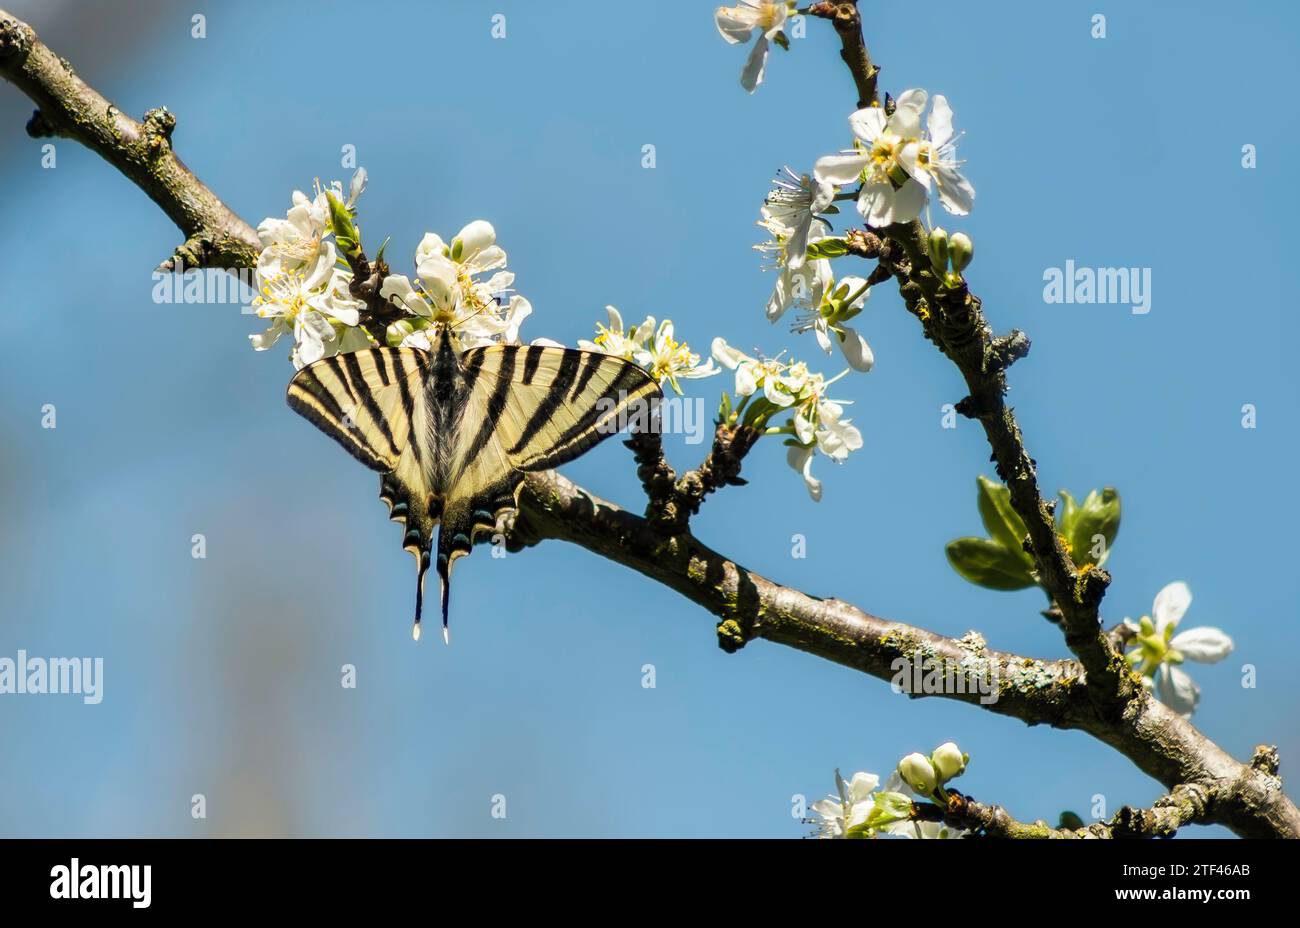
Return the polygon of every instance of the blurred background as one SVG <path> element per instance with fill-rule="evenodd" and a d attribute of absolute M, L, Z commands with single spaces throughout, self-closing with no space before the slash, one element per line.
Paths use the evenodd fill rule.
<path fill-rule="evenodd" d="M 0 85 L 0 169 L 6 197 L 0 236 L 5 337 L 0 350 L 0 655 L 104 657 L 103 703 L 87 707 L 78 696 L 0 696 L 0 834 L 11 836 L 801 836 L 791 797 L 816 800 L 833 788 L 833 769 L 885 772 L 904 754 L 956 739 L 973 759 L 960 788 L 1027 819 L 1151 802 L 1162 788 L 1083 733 L 1042 730 L 942 699 L 909 701 L 882 682 L 763 641 L 726 656 L 706 611 L 620 566 L 556 541 L 495 561 L 482 549 L 457 567 L 453 646 L 410 640 L 413 565 L 376 496 L 376 479 L 284 405 L 288 343 L 256 355 L 246 341 L 256 322 L 231 305 L 155 305 L 150 274 L 181 236 L 146 197 L 91 152 L 61 139 L 52 171 L 22 129 L 33 104 Z M 1011 395 L 1047 492 L 1116 485 L 1125 501 L 1104 618 L 1145 615 L 1162 585 L 1182 578 L 1196 595 L 1184 625 L 1219 625 L 1238 645 L 1226 662 L 1188 667 L 1205 692 L 1196 723 L 1239 758 L 1263 741 L 1280 745 L 1284 774 L 1300 770 L 1294 662 L 1300 649 L 1295 568 L 1297 391 L 1290 156 L 1300 139 L 1295 108 L 1277 103 L 1294 79 L 1295 8 L 1261 2 L 1110 4 L 1105 40 L 1090 37 L 1095 3 L 931 2 L 877 15 L 867 37 L 891 93 L 918 85 L 950 97 L 978 201 L 971 218 L 934 217 L 977 242 L 969 277 L 998 331 L 1026 329 L 1034 351 L 1011 372 Z M 425 230 L 449 237 L 472 218 L 490 219 L 535 310 L 522 334 L 574 343 L 615 303 L 629 319 L 672 316 L 679 335 L 705 354 L 714 335 L 772 355 L 787 347 L 832 375 L 839 364 L 762 315 L 772 279 L 750 248 L 770 176 L 846 145 L 855 94 L 828 23 L 771 55 L 765 83 L 750 97 L 737 84 L 747 49 L 724 44 L 707 3 L 346 2 L 92 3 L 5 1 L 88 81 L 131 115 L 164 104 L 177 115 L 176 150 L 250 224 L 285 213 L 293 189 L 352 174 L 339 160 L 348 144 L 371 175 L 359 218 L 371 250 L 386 236 L 401 272 Z M 867 444 L 841 467 L 817 460 L 826 496 L 814 505 L 776 442 L 759 444 L 744 466 L 750 484 L 712 497 L 694 524 L 701 539 L 776 580 L 954 636 L 976 627 L 995 647 L 1051 658 L 1065 651 L 1038 590 L 1000 594 L 967 585 L 945 563 L 944 543 L 980 530 L 974 478 L 993 472 L 977 425 L 941 429 L 941 406 L 964 395 L 955 369 L 928 344 L 890 286 L 880 286 L 859 319 L 878 366 L 839 384 Z M 1152 312 L 1133 316 L 1125 305 L 1044 305 L 1043 271 L 1075 264 L 1152 268 Z M 631 454 L 612 440 L 565 470 L 594 493 L 640 507 Z M 688 383 L 713 408 L 730 375 Z M 668 440 L 675 465 L 695 465 L 704 449 Z M 1240 427 L 1245 403 L 1257 405 L 1258 429 Z M 1258 168 L 1242 169 L 1242 145 L 1257 146 Z M 191 38 L 193 13 L 206 14 L 206 39 Z M 794 534 L 807 537 L 807 559 L 790 557 Z M 193 534 L 206 535 L 207 558 L 191 558 Z M 43 405 L 57 407 L 57 429 L 41 428 Z M 505 14 L 506 39 L 492 39 L 492 14 Z M 207 819 L 191 818 L 193 795 L 206 797 Z M 341 687 L 343 664 L 356 667 L 356 689 Z M 644 144 L 655 145 L 657 167 L 641 168 Z M 643 665 L 654 664 L 657 687 L 642 688 Z M 1244 664 L 1256 667 L 1257 687 L 1242 688 Z"/>

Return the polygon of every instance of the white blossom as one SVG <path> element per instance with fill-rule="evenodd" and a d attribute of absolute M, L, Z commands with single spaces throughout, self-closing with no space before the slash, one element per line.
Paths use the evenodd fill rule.
<path fill-rule="evenodd" d="M 1154 690 L 1160 700 L 1186 718 L 1193 714 L 1200 700 L 1200 689 L 1180 665 L 1186 660 L 1208 663 L 1220 662 L 1233 650 L 1234 644 L 1230 636 L 1216 627 L 1197 627 L 1178 632 L 1178 627 L 1190 604 L 1192 596 L 1186 583 L 1179 581 L 1167 585 L 1156 595 L 1151 618 L 1145 617 L 1137 624 L 1126 618 L 1125 623 L 1134 634 L 1134 647 L 1129 653 L 1129 660 L 1139 665 L 1145 686 Z"/>
<path fill-rule="evenodd" d="M 736 349 L 721 338 L 715 338 L 712 347 L 713 358 L 723 367 L 735 371 L 735 393 L 740 402 L 737 412 L 754 397 L 760 396 L 771 406 L 753 427 L 763 427 L 771 416 L 788 409 L 792 414 L 789 424 L 772 431 L 795 436 L 787 440 L 787 463 L 801 475 L 812 500 L 820 501 L 823 485 L 811 472 L 813 458 L 818 452 L 841 464 L 850 452 L 863 446 L 862 434 L 843 415 L 843 405 L 826 397 L 826 389 L 848 371 L 828 380 L 822 374 L 810 372 L 803 362 L 784 362 L 778 358 L 754 358 Z"/>
<path fill-rule="evenodd" d="M 973 203 L 974 189 L 957 169 L 951 107 L 943 95 L 936 95 L 924 132 L 920 121 L 928 99 L 925 90 L 911 89 L 900 95 L 891 116 L 878 106 L 862 108 L 848 118 L 856 141 L 853 150 L 823 157 L 816 162 L 813 175 L 818 181 L 843 186 L 861 183 L 856 207 L 871 226 L 881 227 L 918 218 L 923 209 L 933 180 L 944 208 L 957 215 L 967 215 Z"/>
<path fill-rule="evenodd" d="M 688 344 L 674 340 L 674 327 L 671 320 L 665 319 L 659 325 L 653 338 L 635 355 L 634 360 L 649 372 L 652 377 L 661 384 L 668 383 L 677 394 L 683 394 L 678 381 L 682 379 L 694 379 L 713 375 L 720 372 L 711 358 L 705 363 L 701 363 L 701 356 L 691 351 Z"/>
<path fill-rule="evenodd" d="M 785 363 L 775 358 L 755 359 L 732 347 L 719 337 L 712 343 L 712 355 L 723 367 L 735 371 L 735 391 L 738 397 L 748 398 L 761 389 L 764 398 L 774 406 L 782 408 L 793 406 L 808 376 L 806 365 Z"/>
<path fill-rule="evenodd" d="M 940 839 L 956 839 L 964 837 L 968 832 L 942 822 L 924 821 L 900 821 L 884 827 L 883 830 L 892 835 L 912 839 L 931 840 Z"/>
<path fill-rule="evenodd" d="M 848 325 L 846 321 L 859 314 L 871 293 L 864 278 L 848 275 L 837 282 L 832 280 L 825 286 L 821 300 L 816 308 L 801 313 L 793 328 L 798 333 L 812 331 L 820 347 L 829 355 L 836 346 L 853 371 L 868 372 L 874 365 L 874 355 L 866 339 L 855 328 Z"/>
<path fill-rule="evenodd" d="M 737 5 L 729 7 L 718 7 L 715 13 L 715 23 L 722 37 L 731 45 L 748 41 L 755 32 L 759 33 L 741 74 L 741 83 L 745 90 L 752 93 L 762 81 L 771 40 L 782 30 L 793 7 L 789 0 L 741 0 Z"/>
<path fill-rule="evenodd" d="M 416 250 L 416 284 L 404 275 L 395 274 L 385 277 L 379 294 L 416 316 L 455 328 L 460 344 L 466 349 L 490 344 L 519 342 L 519 326 L 532 311 L 531 303 L 519 294 L 510 292 L 515 274 L 504 270 L 508 257 L 496 242 L 496 233 L 491 224 L 481 219 L 468 224 L 448 243 L 435 233 L 426 233 Z M 422 348 L 429 336 L 416 332 L 403 342 Z"/>
<path fill-rule="evenodd" d="M 819 502 L 822 497 L 822 482 L 812 475 L 811 466 L 816 450 L 815 443 L 806 445 L 791 445 L 787 452 L 787 463 L 802 476 L 807 490 L 813 502 Z"/>
<path fill-rule="evenodd" d="M 757 224 L 769 232 L 771 240 L 754 247 L 773 258 L 768 268 L 779 272 L 766 308 L 767 319 L 774 322 L 792 307 L 810 309 L 820 306 L 827 287 L 834 281 L 830 261 L 823 258 L 803 261 L 797 268 L 790 265 L 790 232 L 786 227 L 772 219 L 765 218 Z M 808 242 L 815 242 L 824 237 L 826 225 L 816 220 L 809 233 Z"/>
<path fill-rule="evenodd" d="M 813 804 L 809 809 L 821 820 L 812 822 L 817 826 L 816 837 L 825 838 L 845 838 L 850 828 L 865 823 L 874 806 L 873 794 L 879 783 L 879 777 L 873 774 L 862 772 L 855 773 L 850 781 L 844 781 L 837 770 L 836 779 L 839 794 L 830 796 Z"/>
<path fill-rule="evenodd" d="M 877 775 L 863 772 L 856 773 L 850 781 L 845 781 L 837 770 L 835 774 L 837 793 L 815 803 L 809 809 L 818 817 L 807 819 L 818 828 L 812 836 L 822 838 L 873 838 L 882 833 L 892 833 L 895 828 L 908 823 L 913 811 L 913 803 L 899 788 L 893 778 L 880 790 Z"/>
<path fill-rule="evenodd" d="M 257 274 L 258 295 L 253 302 L 258 316 L 273 319 L 271 328 L 249 337 L 255 350 L 266 350 L 276 343 L 282 335 L 292 333 L 295 344 L 290 358 L 298 369 L 339 351 L 348 328 L 358 326 L 362 303 L 350 296 L 350 274 L 332 265 L 329 254 L 323 252 L 310 268 L 279 271 L 268 277 Z"/>
<path fill-rule="evenodd" d="M 787 166 L 783 170 L 784 176 L 778 175 L 761 211 L 762 218 L 784 229 L 783 262 L 792 270 L 797 270 L 805 262 L 810 233 L 817 216 L 828 208 L 834 199 L 835 189 L 833 184 L 797 174 Z"/>
<path fill-rule="evenodd" d="M 262 249 L 258 259 L 257 270 L 265 278 L 271 278 L 286 270 L 298 270 L 315 265 L 319 257 L 326 255 L 331 266 L 337 261 L 335 244 L 330 239 L 330 212 L 326 191 L 343 200 L 341 182 L 335 181 L 323 189 L 317 181 L 313 198 L 296 189 L 291 196 L 291 206 L 284 219 L 268 217 L 259 224 L 257 230 Z M 351 180 L 349 194 L 345 204 L 348 209 L 352 208 L 366 184 L 366 170 L 359 167 Z"/>
<path fill-rule="evenodd" d="M 620 312 L 613 305 L 607 305 L 608 326 L 597 323 L 597 334 L 594 341 L 579 340 L 578 347 L 584 350 L 600 352 L 633 361 L 638 353 L 643 351 L 655 332 L 656 323 L 653 317 L 647 316 L 645 320 L 632 331 L 626 331 Z"/>
<path fill-rule="evenodd" d="M 828 399 L 825 394 L 826 389 L 840 377 L 827 381 L 820 373 L 804 376 L 797 399 L 793 427 L 796 436 L 803 445 L 816 445 L 817 449 L 837 463 L 842 463 L 851 451 L 861 449 L 863 442 L 859 430 L 850 424 L 850 420 L 842 418 L 843 408 L 841 403 Z"/>
<path fill-rule="evenodd" d="M 640 365 L 661 385 L 668 383 L 679 396 L 682 392 L 679 381 L 710 376 L 720 372 L 711 358 L 702 364 L 700 356 L 692 351 L 687 343 L 677 341 L 674 336 L 674 323 L 668 318 L 657 324 L 654 316 L 647 316 L 643 322 L 630 332 L 625 330 L 621 315 L 615 307 L 607 305 L 608 325 L 597 324 L 597 334 L 594 341 L 579 340 L 578 348 L 617 356 Z"/>
<path fill-rule="evenodd" d="M 925 136 L 907 143 L 899 157 L 899 161 L 910 176 L 928 190 L 933 179 L 941 203 L 950 214 L 966 216 L 972 210 L 975 193 L 972 185 L 959 171 L 955 151 L 956 137 L 953 130 L 951 108 L 943 95 L 936 95 L 932 101 Z"/>

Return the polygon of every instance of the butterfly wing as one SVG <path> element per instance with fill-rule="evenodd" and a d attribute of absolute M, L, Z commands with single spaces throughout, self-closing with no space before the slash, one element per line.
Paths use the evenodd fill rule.
<path fill-rule="evenodd" d="M 492 530 L 503 510 L 514 508 L 526 473 L 556 467 L 576 457 L 616 431 L 637 404 L 647 404 L 662 397 L 658 386 L 642 368 L 616 357 L 593 352 L 545 346 L 494 345 L 465 351 L 460 358 L 467 385 L 465 408 L 452 457 L 452 478 L 447 492 L 437 546 L 436 567 L 441 581 L 445 622 L 451 564 L 469 552 L 478 533 Z"/>
<path fill-rule="evenodd" d="M 418 637 L 424 577 L 430 564 L 433 529 L 439 526 L 435 564 L 440 581 L 444 635 L 447 626 L 450 569 L 456 559 L 469 553 L 478 534 L 493 529 L 503 511 L 515 507 L 526 472 L 550 469 L 573 459 L 618 430 L 630 414 L 645 414 L 662 397 L 657 383 L 639 366 L 610 355 L 554 347 L 496 345 L 468 350 L 460 356 L 460 381 L 432 354 L 415 349 L 374 348 L 323 359 L 298 372 L 288 388 L 288 403 L 368 467 L 381 473 L 381 498 L 389 504 L 392 519 L 405 523 L 404 547 L 417 558 L 418 571 L 415 633 Z"/>
<path fill-rule="evenodd" d="M 621 425 L 663 398 L 657 383 L 640 366 L 612 355 L 557 347 L 537 346 L 492 346 L 470 350 L 463 355 L 465 369 L 477 371 L 474 394 L 485 399 L 489 416 L 460 466 L 469 471 L 476 463 L 474 447 L 483 443 L 491 419 L 504 458 L 513 468 L 526 472 L 550 469 L 570 461 L 618 430 Z"/>
<path fill-rule="evenodd" d="M 429 353 L 411 348 L 371 348 L 323 359 L 299 371 L 288 387 L 287 404 L 332 438 L 364 465 L 381 473 L 380 498 L 389 505 L 391 519 L 404 524 L 403 547 L 416 557 L 418 571 L 415 627 L 418 635 L 425 572 L 429 568 L 432 534 L 440 516 L 441 501 L 429 479 L 434 454 L 430 414 L 425 386 L 432 364 Z"/>

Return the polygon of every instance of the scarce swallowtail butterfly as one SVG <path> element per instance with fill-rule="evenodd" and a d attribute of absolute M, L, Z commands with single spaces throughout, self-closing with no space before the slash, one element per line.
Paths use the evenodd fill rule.
<path fill-rule="evenodd" d="M 424 581 L 431 562 L 439 576 L 444 639 L 448 637 L 449 574 L 456 559 L 469 553 L 478 533 L 492 532 L 502 511 L 516 507 L 526 474 L 565 464 L 618 430 L 635 405 L 656 403 L 662 396 L 657 383 L 639 366 L 614 356 L 550 346 L 494 345 L 461 351 L 450 325 L 436 324 L 430 351 L 414 348 L 369 348 L 320 360 L 298 371 L 288 387 L 287 403 L 371 469 L 381 473 L 380 498 L 389 505 L 391 519 L 404 524 L 403 548 L 415 555 L 418 572 L 413 636 L 419 639 Z M 435 549 L 433 528 L 439 527 Z"/>

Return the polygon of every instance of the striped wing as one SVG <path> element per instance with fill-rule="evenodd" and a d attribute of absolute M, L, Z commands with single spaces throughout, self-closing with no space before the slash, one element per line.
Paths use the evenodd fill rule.
<path fill-rule="evenodd" d="M 459 557 L 469 553 L 477 533 L 492 530 L 503 510 L 514 508 L 526 473 L 555 467 L 573 459 L 618 430 L 639 403 L 645 409 L 662 397 L 658 385 L 639 366 L 610 355 L 546 346 L 497 345 L 467 350 L 460 358 L 468 387 L 465 408 L 452 457 L 452 475 L 443 509 L 436 564 L 442 583 L 444 618 L 451 565 Z"/>
<path fill-rule="evenodd" d="M 372 348 L 323 359 L 299 371 L 288 386 L 288 405 L 338 442 L 360 462 L 382 474 L 380 496 L 389 506 L 391 519 L 404 524 L 403 547 L 416 557 L 418 568 L 416 617 L 417 625 L 422 607 L 423 577 L 429 565 L 432 534 L 440 515 L 440 500 L 429 483 L 427 463 L 435 456 L 430 427 L 431 419 L 424 383 L 430 375 L 430 354 L 416 349 Z"/>
<path fill-rule="evenodd" d="M 288 404 L 333 438 L 362 463 L 381 473 L 381 497 L 389 504 L 391 517 L 407 527 L 402 543 L 417 559 L 418 571 L 415 630 L 418 637 L 425 573 L 430 565 L 433 528 L 439 526 L 435 564 L 440 581 L 443 623 L 446 634 L 450 569 L 456 559 L 470 552 L 477 535 L 494 528 L 503 510 L 514 508 L 526 473 L 563 465 L 618 430 L 634 415 L 643 422 L 661 395 L 658 385 L 637 365 L 603 354 L 543 346 L 492 346 L 463 352 L 458 372 L 447 369 L 428 352 L 412 349 L 374 348 L 323 359 L 297 373 L 288 389 Z"/>
<path fill-rule="evenodd" d="M 458 461 L 459 469 L 473 475 L 477 466 L 499 467 L 503 462 L 515 469 L 526 472 L 550 469 L 572 460 L 637 417 L 638 410 L 645 413 L 663 397 L 658 385 L 640 366 L 611 355 L 556 347 L 507 345 L 472 349 L 463 355 L 465 371 L 474 378 L 471 402 L 483 408 L 482 424 Z M 496 438 L 500 449 L 485 462 L 482 453 L 491 438 Z"/>

